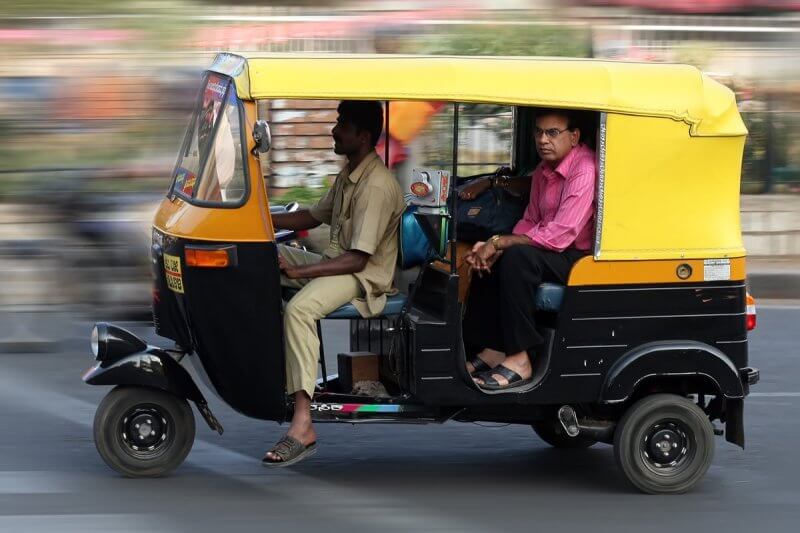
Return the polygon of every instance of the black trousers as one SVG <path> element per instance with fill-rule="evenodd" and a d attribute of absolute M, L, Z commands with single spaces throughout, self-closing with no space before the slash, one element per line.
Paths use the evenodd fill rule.
<path fill-rule="evenodd" d="M 491 273 L 482 277 L 473 274 L 468 300 L 462 325 L 464 338 L 468 353 L 488 348 L 510 354 L 528 350 L 544 342 L 535 325 L 535 294 L 538 287 L 543 281 L 565 284 L 572 266 L 576 261 L 588 253 L 571 248 L 559 253 L 528 245 L 516 245 L 504 250 L 503 254 L 494 265 Z"/>

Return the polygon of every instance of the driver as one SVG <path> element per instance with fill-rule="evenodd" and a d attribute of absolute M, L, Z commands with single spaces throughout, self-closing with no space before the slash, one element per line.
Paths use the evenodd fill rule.
<path fill-rule="evenodd" d="M 378 101 L 342 101 L 338 107 L 338 120 L 332 131 L 335 153 L 346 156 L 347 162 L 324 197 L 309 209 L 272 215 L 275 227 L 299 231 L 313 228 L 325 223 L 330 225 L 330 245 L 321 255 L 279 244 L 279 263 L 282 285 L 302 289 L 285 305 L 284 316 L 287 394 L 294 395 L 295 405 L 293 418 L 286 434 L 263 458 L 262 463 L 269 466 L 288 466 L 316 452 L 316 435 L 311 421 L 310 406 L 316 382 L 320 340 L 317 335 L 316 322 L 350 301 L 364 318 L 379 315 L 383 310 L 387 296 L 392 290 L 398 247 L 397 232 L 404 205 L 401 188 L 374 149 L 383 127 L 383 109 Z"/>

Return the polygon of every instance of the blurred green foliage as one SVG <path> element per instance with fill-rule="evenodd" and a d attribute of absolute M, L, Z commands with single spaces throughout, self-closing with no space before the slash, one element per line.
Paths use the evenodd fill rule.
<path fill-rule="evenodd" d="M 321 188 L 295 187 L 288 189 L 279 196 L 273 196 L 270 200 L 274 203 L 283 204 L 287 204 L 292 202 L 296 202 L 303 206 L 310 206 L 317 202 L 327 191 L 329 187 L 327 185 Z"/>
<path fill-rule="evenodd" d="M 760 112 L 751 112 L 741 114 L 748 131 L 748 137 L 745 144 L 742 171 L 742 193 L 757 193 L 762 192 L 764 185 L 764 177 L 767 138 L 769 125 L 766 113 Z"/>
<path fill-rule="evenodd" d="M 99 15 L 123 15 L 147 13 L 152 14 L 173 10 L 180 11 L 198 3 L 184 0 L 117 0 L 113 1 L 101 0 L 0 0 L 0 16 L 15 16 L 19 17 L 32 16 Z M 215 1 L 214 4 L 224 4 L 224 1 Z"/>
<path fill-rule="evenodd" d="M 419 52 L 438 55 L 544 56 L 587 57 L 591 56 L 591 36 L 588 28 L 584 30 L 568 27 L 530 25 L 512 26 L 510 31 L 508 26 L 482 26 L 466 25 L 449 27 L 447 34 L 423 35 L 419 37 Z"/>

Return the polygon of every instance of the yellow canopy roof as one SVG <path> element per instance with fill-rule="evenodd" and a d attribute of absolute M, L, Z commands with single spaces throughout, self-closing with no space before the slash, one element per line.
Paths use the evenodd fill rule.
<path fill-rule="evenodd" d="M 732 91 L 688 65 L 620 62 L 580 59 L 513 57 L 346 55 L 226 54 L 219 54 L 210 70 L 233 76 L 236 80 L 238 96 L 243 99 L 291 98 L 324 99 L 428 100 L 490 103 L 586 109 L 636 115 L 670 118 L 690 124 L 692 136 L 744 136 L 747 132 L 739 114 Z"/>

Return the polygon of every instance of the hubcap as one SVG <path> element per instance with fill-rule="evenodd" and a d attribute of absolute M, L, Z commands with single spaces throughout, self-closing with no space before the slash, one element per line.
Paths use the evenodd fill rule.
<path fill-rule="evenodd" d="M 645 432 L 641 447 L 641 451 L 647 465 L 652 469 L 660 473 L 665 473 L 681 466 L 686 462 L 691 452 L 691 443 L 688 428 L 678 421 L 669 420 L 659 422 L 653 425 Z"/>
<path fill-rule="evenodd" d="M 138 406 L 128 411 L 121 421 L 120 428 L 120 436 L 129 453 L 140 458 L 149 458 L 159 455 L 166 446 L 170 432 L 170 425 L 167 414 L 163 413 L 157 406 L 147 405 L 149 406 Z"/>

